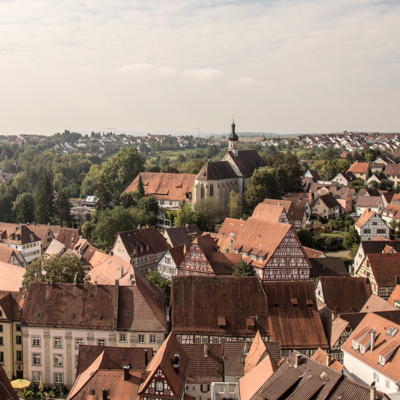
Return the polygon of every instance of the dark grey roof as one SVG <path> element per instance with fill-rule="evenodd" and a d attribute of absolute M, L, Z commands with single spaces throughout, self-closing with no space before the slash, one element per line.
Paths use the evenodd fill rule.
<path fill-rule="evenodd" d="M 205 165 L 199 173 L 196 178 L 197 180 L 202 181 L 213 180 L 230 179 L 237 178 L 237 176 L 231 165 L 228 161 L 220 161 L 216 162 L 209 162 L 205 164 Z"/>
<path fill-rule="evenodd" d="M 326 194 L 319 197 L 319 199 L 329 208 L 340 207 L 340 205 L 334 197 L 330 194 Z M 317 199 L 316 201 L 318 201 Z"/>
<path fill-rule="evenodd" d="M 400 252 L 400 241 L 363 241 L 362 240 L 361 245 L 363 247 L 364 253 L 365 255 L 373 253 L 382 253 L 383 249 L 387 246 L 389 246 L 393 247 L 396 252 Z"/>
<path fill-rule="evenodd" d="M 256 169 L 266 166 L 265 162 L 258 153 L 254 150 L 241 150 L 237 152 L 237 157 L 232 151 L 228 151 L 228 153 L 243 177 L 251 177 Z"/>
<path fill-rule="evenodd" d="M 350 276 L 341 258 L 339 257 L 328 257 L 324 258 L 309 258 L 312 267 L 310 271 L 310 277 L 331 276 Z"/>

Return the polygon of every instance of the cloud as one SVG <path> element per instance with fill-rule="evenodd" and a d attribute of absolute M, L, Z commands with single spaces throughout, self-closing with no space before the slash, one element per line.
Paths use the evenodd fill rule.
<path fill-rule="evenodd" d="M 250 77 L 244 77 L 239 79 L 231 81 L 230 84 L 236 86 L 248 87 L 252 87 L 257 86 L 266 88 L 270 87 L 270 84 L 263 82 L 258 81 Z"/>
<path fill-rule="evenodd" d="M 182 76 L 186 78 L 192 79 L 203 80 L 209 80 L 224 77 L 224 73 L 220 70 L 207 68 L 202 68 L 204 69 L 187 69 L 182 72 Z"/>
<path fill-rule="evenodd" d="M 136 74 L 142 74 L 147 75 L 147 74 L 167 76 L 172 76 L 177 74 L 179 72 L 175 69 L 170 67 L 165 66 L 161 67 L 156 67 L 152 65 L 145 63 L 136 63 L 134 64 L 126 65 L 119 68 L 117 72 Z"/>

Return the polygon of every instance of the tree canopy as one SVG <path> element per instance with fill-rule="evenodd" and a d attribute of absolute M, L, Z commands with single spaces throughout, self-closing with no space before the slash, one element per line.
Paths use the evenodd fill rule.
<path fill-rule="evenodd" d="M 164 291 L 166 294 L 166 299 L 168 305 L 170 301 L 171 282 L 167 279 L 163 278 L 157 269 L 153 269 L 147 276 L 147 279 Z"/>
<path fill-rule="evenodd" d="M 252 276 L 256 276 L 256 274 L 253 268 L 250 264 L 248 264 L 243 260 L 240 261 L 240 262 L 234 265 L 234 269 L 233 276 L 240 277 Z"/>

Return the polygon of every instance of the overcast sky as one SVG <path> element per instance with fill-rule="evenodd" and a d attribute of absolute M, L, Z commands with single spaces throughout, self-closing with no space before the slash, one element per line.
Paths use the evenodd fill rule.
<path fill-rule="evenodd" d="M 191 127 L 201 126 L 201 133 L 228 133 L 233 114 L 238 131 L 275 132 L 279 133 L 334 132 L 346 130 L 371 131 L 400 131 L 400 1 L 334 0 L 272 0 L 266 1 L 242 0 L 0 0 L 0 134 L 36 133 L 49 134 L 67 129 L 77 131 L 100 131 L 113 127 L 118 131 L 196 133 Z"/>

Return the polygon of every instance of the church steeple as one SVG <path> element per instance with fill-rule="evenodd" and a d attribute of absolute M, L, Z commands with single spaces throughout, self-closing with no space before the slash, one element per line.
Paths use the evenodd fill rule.
<path fill-rule="evenodd" d="M 235 132 L 235 127 L 234 118 L 231 127 L 231 133 L 229 136 L 229 150 L 237 150 L 237 143 L 239 138 L 237 134 Z"/>

